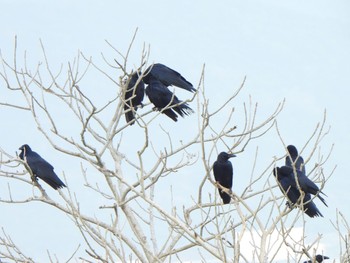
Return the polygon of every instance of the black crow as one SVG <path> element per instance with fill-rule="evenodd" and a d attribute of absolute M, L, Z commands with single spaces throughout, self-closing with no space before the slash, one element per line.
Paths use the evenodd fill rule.
<path fill-rule="evenodd" d="M 293 162 L 296 170 L 299 170 L 306 174 L 305 166 L 303 158 L 300 156 L 299 155 L 297 149 L 294 145 L 288 145 L 287 148 L 288 153 L 285 159 L 285 165 L 293 167 Z"/>
<path fill-rule="evenodd" d="M 137 109 L 137 106 L 141 105 L 142 107 L 142 101 L 144 97 L 145 87 L 144 83 L 141 78 L 139 79 L 140 72 L 134 72 L 131 76 L 128 83 L 127 88 L 124 99 L 125 103 L 124 107 L 126 122 L 132 125 L 135 123 L 134 118 L 135 120 L 135 115 L 134 111 L 138 110 Z"/>
<path fill-rule="evenodd" d="M 229 154 L 225 152 L 221 152 L 218 156 L 216 161 L 214 162 L 213 169 L 215 179 L 217 183 L 231 191 L 232 190 L 233 178 L 233 168 L 231 163 L 228 158 L 235 157 L 237 156 L 233 154 Z M 222 189 L 218 188 L 219 193 L 222 199 L 224 204 L 229 204 L 231 199 L 230 195 L 223 191 Z"/>
<path fill-rule="evenodd" d="M 295 185 L 295 180 L 288 171 L 287 174 L 285 170 L 277 167 L 273 169 L 273 173 L 279 183 L 279 186 L 283 194 L 287 196 L 289 202 L 288 203 L 290 208 L 296 204 L 302 207 L 303 211 L 309 216 L 312 217 L 319 216 L 323 217 L 323 216 L 314 203 L 311 199 L 310 193 L 304 192 L 304 196 L 302 202 L 300 201 L 301 191 Z"/>
<path fill-rule="evenodd" d="M 316 262 L 321 263 L 326 259 L 329 259 L 329 257 L 321 255 L 316 255 L 314 259 L 315 260 L 310 260 L 303 262 L 306 263 L 312 263 Z"/>
<path fill-rule="evenodd" d="M 282 173 L 289 176 L 291 185 L 292 186 L 298 190 L 300 186 L 300 189 L 306 193 L 312 194 L 316 196 L 327 206 L 327 205 L 324 199 L 320 195 L 320 193 L 324 194 L 315 183 L 308 178 L 302 171 L 298 170 L 296 170 L 296 177 L 295 175 L 292 167 L 288 166 L 283 166 L 279 168 L 282 172 Z"/>
<path fill-rule="evenodd" d="M 188 105 L 188 104 L 181 101 L 160 81 L 154 78 L 150 78 L 146 89 L 146 93 L 150 100 L 154 105 L 156 109 L 167 115 L 170 118 L 175 121 L 177 121 L 177 114 L 183 117 L 186 115 L 193 113 L 193 111 Z"/>
<path fill-rule="evenodd" d="M 32 151 L 29 145 L 25 144 L 19 148 L 22 152 L 18 156 L 27 163 L 31 170 L 35 178 L 40 178 L 56 190 L 59 188 L 67 187 L 66 186 L 58 177 L 55 173 L 54 171 L 54 167 L 45 160 L 38 154 L 36 152 Z"/>
<path fill-rule="evenodd" d="M 170 68 L 162 64 L 158 63 L 157 63 L 148 67 L 145 72 L 145 77 L 144 75 L 143 80 L 146 84 L 150 84 L 150 80 L 152 79 L 156 79 L 160 81 L 164 86 L 168 87 L 173 85 L 192 92 L 195 92 L 196 90 L 191 83 L 187 81 L 184 77 L 181 76 L 181 74 Z"/>

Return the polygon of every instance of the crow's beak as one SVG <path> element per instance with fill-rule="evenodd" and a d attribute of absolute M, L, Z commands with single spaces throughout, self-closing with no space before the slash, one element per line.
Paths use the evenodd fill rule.
<path fill-rule="evenodd" d="M 234 154 L 229 154 L 229 156 L 228 154 L 229 158 L 236 157 L 236 155 Z"/>
<path fill-rule="evenodd" d="M 273 175 L 276 177 L 278 174 L 278 169 L 280 168 L 276 167 L 274 168 L 273 169 Z"/>

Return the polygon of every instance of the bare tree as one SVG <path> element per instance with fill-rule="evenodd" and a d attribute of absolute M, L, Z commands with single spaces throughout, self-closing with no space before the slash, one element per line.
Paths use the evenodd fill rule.
<path fill-rule="evenodd" d="M 227 99 L 220 105 L 213 105 L 207 97 L 204 78 L 205 68 L 201 72 L 198 82 L 198 91 L 186 101 L 196 105 L 196 121 L 185 127 L 179 120 L 176 131 L 167 130 L 166 125 L 159 124 L 165 119 L 160 112 L 154 112 L 150 104 L 146 103 L 142 110 L 135 111 L 136 125 L 130 126 L 124 119 L 124 96 L 131 70 L 144 71 L 148 64 L 149 50 L 144 48 L 138 68 L 130 65 L 129 58 L 132 46 L 123 54 L 108 43 L 115 54 L 114 58 L 102 57 L 105 63 L 102 67 L 92 59 L 80 52 L 72 62 L 53 70 L 42 44 L 43 62 L 39 62 L 35 69 L 30 68 L 24 55 L 23 65 L 19 65 L 16 42 L 12 63 L 3 58 L 1 75 L 5 89 L 18 99 L 14 102 L 0 101 L 0 105 L 21 112 L 30 112 L 34 124 L 51 148 L 66 155 L 79 160 L 81 168 L 81 182 L 88 193 L 103 200 L 98 209 L 106 211 L 107 216 L 101 217 L 84 212 L 81 207 L 87 200 L 79 200 L 67 174 L 66 181 L 67 189 L 58 190 L 59 196 L 52 197 L 38 181 L 34 185 L 27 173 L 31 171 L 14 153 L 2 151 L 0 176 L 11 184 L 16 181 L 33 188 L 32 194 L 22 199 L 11 186 L 6 197 L 2 194 L 0 202 L 9 204 L 39 202 L 51 206 L 70 218 L 79 230 L 84 241 L 70 259 L 90 262 L 149 262 L 182 261 L 187 253 L 204 262 L 212 259 L 224 262 L 274 262 L 281 249 L 287 251 L 290 262 L 298 262 L 315 254 L 313 250 L 321 240 L 321 236 L 315 236 L 313 244 L 306 244 L 303 238 L 307 229 L 307 221 L 302 211 L 285 207 L 285 201 L 271 173 L 277 161 L 283 161 L 284 155 L 275 158 L 260 172 L 255 166 L 259 150 L 252 162 L 251 176 L 245 189 L 240 195 L 233 189 L 231 205 L 222 206 L 212 175 L 212 165 L 219 151 L 242 153 L 252 141 L 257 141 L 274 132 L 280 136 L 281 147 L 286 147 L 277 125 L 277 116 L 282 111 L 284 102 L 277 103 L 274 111 L 268 116 L 258 118 L 258 106 L 250 97 L 246 103 L 237 105 L 236 101 L 245 84 L 245 80 L 230 94 L 222 95 Z M 4 230 L 0 240 L 0 257 L 9 262 L 35 262 L 28 256 L 23 254 Z M 327 134 L 325 118 L 316 128 L 306 145 L 313 145 L 312 150 L 306 160 L 307 164 L 318 150 L 323 138 Z M 325 175 L 322 167 L 327 158 L 321 156 L 310 174 L 323 186 L 333 171 Z M 99 87 L 98 96 L 91 89 L 85 79 L 99 74 L 109 82 L 108 86 Z M 189 185 L 190 180 L 181 182 L 180 187 L 173 184 L 179 174 L 198 177 L 198 185 Z M 298 221 L 303 222 L 303 233 L 299 240 L 294 238 L 293 228 Z M 237 107 L 243 112 L 243 117 L 236 114 Z M 180 189 L 183 183 L 183 189 L 191 189 L 190 193 Z M 250 245 L 249 255 L 244 245 Z M 180 196 L 188 202 L 178 200 Z M 92 169 L 94 176 L 88 175 Z M 347 242 L 348 235 L 342 241 Z M 50 255 L 49 261 L 55 261 Z M 80 252 L 80 247 L 86 252 Z"/>

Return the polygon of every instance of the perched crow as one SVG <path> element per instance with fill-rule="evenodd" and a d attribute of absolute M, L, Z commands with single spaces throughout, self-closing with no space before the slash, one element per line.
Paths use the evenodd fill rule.
<path fill-rule="evenodd" d="M 295 146 L 293 145 L 286 146 L 288 151 L 285 161 L 285 165 L 293 167 L 293 162 L 296 170 L 299 170 L 306 174 L 305 166 L 303 158 L 300 156 L 299 155 L 297 150 Z"/>
<path fill-rule="evenodd" d="M 314 259 L 315 260 L 310 260 L 303 262 L 306 263 L 312 263 L 316 262 L 321 263 L 326 259 L 329 259 L 329 257 L 321 255 L 316 255 Z"/>
<path fill-rule="evenodd" d="M 298 190 L 300 186 L 300 189 L 306 193 L 312 194 L 316 196 L 327 206 L 327 205 L 324 199 L 320 195 L 320 193 L 324 194 L 315 183 L 308 178 L 302 171 L 298 170 L 296 170 L 296 177 L 295 175 L 292 167 L 288 166 L 283 166 L 279 169 L 283 172 L 282 173 L 290 177 L 290 181 L 291 185 L 292 186 Z"/>
<path fill-rule="evenodd" d="M 196 90 L 191 83 L 187 81 L 184 77 L 181 76 L 181 74 L 170 68 L 162 64 L 158 63 L 157 63 L 148 67 L 145 72 L 145 77 L 144 75 L 143 80 L 146 84 L 150 84 L 150 80 L 152 79 L 156 79 L 160 81 L 163 85 L 167 87 L 170 86 L 176 86 L 189 91 L 191 92 L 195 92 Z"/>
<path fill-rule="evenodd" d="M 181 101 L 160 81 L 154 78 L 150 78 L 148 83 L 149 83 L 146 89 L 146 93 L 150 100 L 154 105 L 156 109 L 167 115 L 170 118 L 175 121 L 177 121 L 177 114 L 183 117 L 186 115 L 193 113 L 193 111 L 188 105 L 188 104 Z"/>
<path fill-rule="evenodd" d="M 51 165 L 38 154 L 36 152 L 32 151 L 29 145 L 25 144 L 18 149 L 22 151 L 19 155 L 19 157 L 27 163 L 31 170 L 34 176 L 40 178 L 56 190 L 59 188 L 66 187 L 66 186 L 58 177 L 55 173 L 54 170 L 53 166 Z"/>
<path fill-rule="evenodd" d="M 311 194 L 304 191 L 304 196 L 302 202 L 299 200 L 301 196 L 301 192 L 295 184 L 294 174 L 286 173 L 285 169 L 277 167 L 273 169 L 273 173 L 279 183 L 279 186 L 282 192 L 282 193 L 286 195 L 289 201 L 288 203 L 290 207 L 293 205 L 298 204 L 308 216 L 312 217 L 323 216 L 314 203 L 311 199 Z"/>
<path fill-rule="evenodd" d="M 228 158 L 235 157 L 237 156 L 233 154 L 229 154 L 225 152 L 221 152 L 218 156 L 216 161 L 214 162 L 213 169 L 214 175 L 216 182 L 220 184 L 222 186 L 231 190 L 232 190 L 233 178 L 233 168 L 231 163 Z M 224 204 L 229 204 L 231 199 L 230 195 L 223 191 L 222 189 L 218 188 L 219 193 L 222 199 Z"/>
<path fill-rule="evenodd" d="M 126 120 L 126 122 L 132 125 L 135 123 L 134 118 L 135 120 L 135 115 L 134 110 L 135 112 L 137 110 L 137 106 L 141 105 L 142 107 L 142 102 L 144 97 L 145 87 L 144 82 L 139 77 L 140 72 L 134 72 L 129 80 L 125 94 L 124 100 L 125 102 L 124 108 Z"/>

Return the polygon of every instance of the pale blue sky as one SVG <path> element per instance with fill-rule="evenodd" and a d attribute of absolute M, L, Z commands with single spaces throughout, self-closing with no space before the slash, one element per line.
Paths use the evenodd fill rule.
<path fill-rule="evenodd" d="M 332 234 L 333 230 L 329 220 L 334 220 L 336 207 L 342 210 L 350 220 L 350 198 L 347 194 L 350 184 L 346 167 L 350 148 L 349 102 L 350 96 L 350 2 L 344 1 L 250 1 L 190 1 L 99 1 L 10 1 L 0 0 L 1 11 L 0 22 L 0 48 L 4 58 L 12 58 L 14 35 L 18 37 L 19 55 L 26 49 L 30 64 L 42 60 L 39 39 L 43 41 L 51 64 L 55 67 L 72 60 L 79 50 L 103 63 L 99 53 L 115 55 L 104 41 L 107 40 L 122 52 L 126 51 L 136 27 L 138 32 L 131 54 L 129 65 L 138 65 L 143 44 L 150 45 L 151 49 L 150 61 L 161 62 L 181 72 L 189 80 L 197 86 L 204 62 L 206 66 L 205 85 L 211 105 L 219 104 L 240 85 L 243 78 L 247 76 L 246 86 L 237 100 L 237 111 L 242 110 L 242 101 L 247 101 L 249 93 L 259 105 L 259 119 L 267 116 L 284 97 L 287 104 L 278 119 L 279 127 L 286 143 L 302 147 L 306 143 L 317 122 L 322 120 L 324 110 L 327 109 L 327 126 L 331 125 L 331 131 L 323 143 L 324 153 L 334 143 L 333 155 L 325 166 L 325 171 L 329 173 L 336 164 L 336 171 L 324 189 L 328 196 L 329 208 L 316 201 L 325 218 L 312 219 L 316 222 L 311 234 L 324 233 L 326 253 L 335 258 L 338 254 Z M 41 204 L 21 205 L 14 208 L 2 205 L 0 223 L 29 254 L 41 259 L 46 257 L 45 249 L 55 247 L 55 242 L 41 242 L 52 234 L 59 240 L 76 238 L 79 234 L 72 231 L 69 237 L 57 229 L 69 228 L 69 219 L 58 222 L 54 221 L 54 225 L 41 223 L 38 219 L 44 217 Z M 28 143 L 54 165 L 59 174 L 66 173 L 68 181 L 78 188 L 79 179 L 70 179 L 72 171 L 79 172 L 79 168 L 65 167 L 66 157 L 47 149 L 42 136 L 31 126 L 23 133 L 23 128 L 31 124 L 29 116 L 1 108 L 2 124 L 0 146 L 13 154 L 21 144 Z M 266 163 L 270 163 L 274 155 L 282 156 L 283 148 L 274 131 L 262 139 L 253 142 L 240 157 L 235 159 L 235 190 L 239 193 L 245 186 L 239 184 L 247 169 L 250 173 L 251 159 L 255 153 L 255 147 L 259 146 L 260 157 L 257 166 L 262 169 Z M 96 96 L 100 96 L 104 86 L 112 84 L 100 78 L 86 84 Z M 62 262 L 75 250 L 74 245 L 68 244 L 54 251 Z M 192 116 L 175 124 L 161 120 L 172 128 L 191 123 L 196 118 Z M 42 230 L 43 236 L 33 242 L 29 235 Z M 57 212 L 52 209 L 45 212 L 45 218 L 54 218 Z M 9 100 L 2 93 L 0 101 Z"/>

